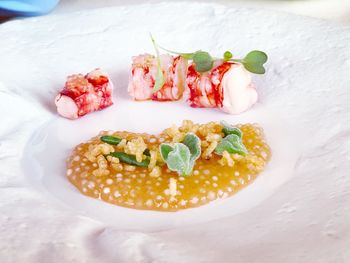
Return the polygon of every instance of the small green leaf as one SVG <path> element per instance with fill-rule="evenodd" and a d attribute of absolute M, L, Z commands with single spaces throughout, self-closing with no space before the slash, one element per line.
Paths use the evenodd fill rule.
<path fill-rule="evenodd" d="M 166 163 L 169 154 L 173 149 L 174 148 L 170 145 L 166 143 L 162 143 L 159 147 L 160 147 L 160 153 L 162 158 Z"/>
<path fill-rule="evenodd" d="M 105 135 L 107 136 L 102 136 L 101 135 L 100 140 L 103 142 L 113 145 L 118 145 L 121 141 L 122 139 L 117 137 L 111 136 Z"/>
<path fill-rule="evenodd" d="M 233 56 L 231 52 L 230 51 L 226 51 L 223 56 L 224 60 L 225 61 L 229 61 Z"/>
<path fill-rule="evenodd" d="M 268 58 L 266 54 L 267 53 L 265 53 L 261 51 L 256 50 L 249 52 L 245 57 L 245 58 L 241 60 L 241 62 L 247 70 L 253 73 L 259 74 L 263 74 L 265 73 L 265 69 L 263 65 L 265 64 Z"/>
<path fill-rule="evenodd" d="M 149 158 L 146 159 L 141 162 L 139 162 L 137 161 L 135 156 L 134 155 L 130 155 L 123 152 L 113 152 L 108 155 L 119 158 L 120 162 L 126 163 L 128 164 L 137 166 L 142 167 L 148 167 L 148 166 L 150 162 Z"/>
<path fill-rule="evenodd" d="M 160 46 L 156 44 L 151 34 L 151 38 L 157 54 L 157 63 L 158 67 L 157 72 L 156 79 L 154 87 L 153 92 L 157 92 L 158 90 L 162 88 L 165 82 L 163 73 L 161 69 L 159 54 L 158 48 L 173 54 L 179 55 L 188 60 L 192 60 L 194 64 L 196 71 L 200 73 L 206 72 L 212 69 L 214 64 L 214 59 L 208 52 L 199 50 L 193 53 L 183 53 L 170 50 Z M 231 61 L 238 62 L 242 63 L 246 70 L 256 74 L 265 74 L 265 69 L 263 65 L 267 62 L 268 56 L 263 51 L 255 50 L 250 52 L 246 55 L 244 59 L 234 59 L 233 55 L 230 51 L 226 51 L 223 56 L 223 61 Z"/>
<path fill-rule="evenodd" d="M 229 153 L 236 153 L 242 155 L 246 155 L 247 153 L 247 151 L 241 140 L 241 139 L 238 135 L 234 134 L 229 134 L 231 135 L 227 135 L 217 146 L 214 152 L 220 155 L 225 151 L 226 151 Z"/>
<path fill-rule="evenodd" d="M 160 61 L 158 61 L 157 64 L 157 71 L 156 75 L 155 82 L 152 92 L 154 93 L 160 90 L 163 86 L 165 82 L 164 76 L 162 70 L 161 71 Z"/>
<path fill-rule="evenodd" d="M 199 157 L 201 153 L 201 146 L 199 137 L 193 133 L 188 133 L 185 137 L 183 143 L 177 143 L 173 146 L 167 143 L 163 143 L 159 146 L 160 148 L 160 153 L 162 158 L 166 163 L 169 169 L 176 172 L 181 176 L 189 176 L 193 169 L 195 162 Z"/>
<path fill-rule="evenodd" d="M 201 73 L 204 72 L 211 70 L 213 68 L 213 64 L 214 60 L 213 59 L 208 52 L 202 51 L 196 51 L 193 56 L 193 61 L 195 65 L 195 69 L 196 71 Z"/>
<path fill-rule="evenodd" d="M 188 176 L 190 175 L 194 165 L 194 163 L 191 159 L 191 155 L 190 151 L 187 146 L 181 143 L 175 143 L 173 151 L 169 152 L 166 162 L 169 169 L 176 172 L 181 176 Z"/>
<path fill-rule="evenodd" d="M 160 90 L 163 86 L 165 82 L 164 76 L 162 71 L 160 57 L 158 48 L 156 43 L 152 35 L 150 34 L 151 39 L 155 49 L 156 53 L 157 67 L 157 71 L 155 79 L 155 83 L 152 92 L 154 93 Z"/>
<path fill-rule="evenodd" d="M 226 137 L 226 136 L 231 134 L 235 134 L 240 138 L 242 138 L 242 133 L 240 129 L 236 127 L 234 127 L 229 124 L 225 121 L 221 121 L 221 123 L 223 126 L 222 132 L 224 133 L 224 137 Z"/>
<path fill-rule="evenodd" d="M 194 161 L 198 159 L 201 153 L 201 143 L 199 137 L 193 133 L 187 133 L 184 139 L 183 144 L 184 144 L 189 148 L 191 155 L 191 160 Z"/>

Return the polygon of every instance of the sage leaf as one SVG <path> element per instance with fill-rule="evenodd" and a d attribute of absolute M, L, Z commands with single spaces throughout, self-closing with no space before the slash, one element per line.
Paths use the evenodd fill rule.
<path fill-rule="evenodd" d="M 215 149 L 215 153 L 220 155 L 223 154 L 224 151 L 227 151 L 229 153 L 234 153 L 242 155 L 246 155 L 247 153 L 247 151 L 245 147 L 242 142 L 241 138 L 237 135 L 235 134 L 230 134 L 223 138 L 222 140 L 217 146 Z"/>
<path fill-rule="evenodd" d="M 193 133 L 187 133 L 184 139 L 183 144 L 185 144 L 188 148 L 191 154 L 191 160 L 194 161 L 198 159 L 201 153 L 201 143 L 199 137 Z"/>
<path fill-rule="evenodd" d="M 169 153 L 172 151 L 173 151 L 173 147 L 170 145 L 166 143 L 162 143 L 160 146 L 160 152 L 162 159 L 166 162 L 168 158 Z"/>
<path fill-rule="evenodd" d="M 191 174 L 194 164 L 194 163 L 191 159 L 191 154 L 189 148 L 185 145 L 181 143 L 176 143 L 173 150 L 168 154 L 166 162 L 169 169 L 176 172 L 181 176 L 188 176 Z"/>
<path fill-rule="evenodd" d="M 209 53 L 204 51 L 198 51 L 194 53 L 193 58 L 192 58 L 195 65 L 195 70 L 200 73 L 206 72 L 212 69 L 214 60 L 213 59 Z"/>
<path fill-rule="evenodd" d="M 242 138 L 242 132 L 239 128 L 231 126 L 230 124 L 225 121 L 221 121 L 221 123 L 223 126 L 222 132 L 224 133 L 224 137 L 226 137 L 226 136 L 231 134 L 235 134 L 239 137 Z"/>

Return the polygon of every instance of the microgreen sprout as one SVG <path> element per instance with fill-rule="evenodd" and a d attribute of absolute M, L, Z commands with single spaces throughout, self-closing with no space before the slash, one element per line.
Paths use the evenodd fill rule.
<path fill-rule="evenodd" d="M 228 60 L 232 59 L 233 56 L 231 52 L 230 51 L 226 51 L 226 53 L 225 51 L 223 55 L 224 61 L 230 61 Z"/>
<path fill-rule="evenodd" d="M 155 80 L 155 84 L 152 92 L 154 93 L 160 90 L 163 86 L 165 82 L 165 81 L 161 66 L 160 56 L 158 47 L 152 35 L 150 34 L 151 39 L 156 52 L 157 67 L 157 71 Z"/>
<path fill-rule="evenodd" d="M 244 66 L 246 70 L 256 74 L 264 74 L 265 72 L 264 64 L 267 62 L 268 56 L 263 51 L 255 50 L 250 52 L 242 59 L 238 59 L 233 57 L 232 53 L 229 51 L 224 52 L 223 58 L 216 58 L 210 55 L 208 52 L 200 50 L 192 53 L 183 53 L 167 49 L 160 46 L 156 43 L 152 36 L 151 37 L 152 41 L 155 47 L 157 55 L 157 63 L 158 67 L 155 85 L 153 91 L 154 92 L 159 90 L 163 86 L 164 82 L 164 78 L 160 68 L 159 52 L 158 48 L 170 53 L 182 56 L 184 59 L 192 60 L 195 66 L 195 70 L 200 73 L 206 72 L 212 69 L 214 65 L 214 60 L 223 60 L 227 62 L 239 62 Z"/>
<path fill-rule="evenodd" d="M 255 50 L 250 52 L 242 59 L 230 59 L 230 61 L 233 61 L 242 63 L 245 68 L 249 71 L 256 74 L 263 74 L 265 73 L 265 69 L 263 65 L 267 62 L 268 58 L 268 56 L 264 52 L 257 50 Z"/>

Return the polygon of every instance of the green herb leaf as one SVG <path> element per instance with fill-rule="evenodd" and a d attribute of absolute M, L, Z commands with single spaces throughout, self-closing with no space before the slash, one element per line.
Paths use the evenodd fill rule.
<path fill-rule="evenodd" d="M 222 132 L 224 133 L 224 137 L 226 137 L 226 136 L 231 134 L 235 134 L 240 138 L 242 138 L 242 133 L 240 129 L 236 127 L 234 127 L 229 124 L 225 121 L 221 121 L 221 123 L 223 126 Z"/>
<path fill-rule="evenodd" d="M 173 151 L 173 147 L 170 145 L 166 143 L 162 143 L 160 146 L 160 152 L 161 156 L 164 161 L 167 161 L 168 156 L 171 151 Z"/>
<path fill-rule="evenodd" d="M 259 74 L 263 74 L 265 73 L 265 69 L 263 65 L 264 64 L 265 64 L 268 58 L 266 54 L 267 53 L 265 53 L 261 51 L 256 50 L 249 52 L 245 57 L 245 58 L 241 60 L 241 62 L 247 70 L 253 73 Z"/>
<path fill-rule="evenodd" d="M 175 171 L 176 172 L 181 176 L 189 176 L 191 173 L 194 165 L 194 161 L 191 160 L 191 154 L 189 148 L 185 145 L 181 143 L 176 143 L 172 151 L 168 153 L 168 155 L 166 161 L 168 167 L 171 171 Z"/>
<path fill-rule="evenodd" d="M 198 159 L 201 153 L 201 143 L 199 137 L 193 133 L 187 133 L 184 139 L 183 144 L 184 144 L 188 147 L 191 154 L 191 160 L 194 161 Z"/>
<path fill-rule="evenodd" d="M 130 155 L 123 152 L 113 152 L 108 155 L 119 158 L 120 161 L 124 163 L 141 167 L 148 167 L 148 166 L 150 162 L 149 158 L 146 159 L 141 162 L 139 162 L 137 161 L 135 156 L 134 155 Z"/>
<path fill-rule="evenodd" d="M 165 82 L 165 81 L 162 70 L 161 69 L 160 61 L 158 61 L 157 64 L 157 71 L 156 75 L 155 82 L 152 92 L 154 93 L 160 90 L 163 86 Z"/>
<path fill-rule="evenodd" d="M 163 86 L 165 82 L 164 76 L 162 71 L 160 57 L 158 48 L 156 43 L 151 34 L 150 35 L 151 39 L 155 49 L 156 53 L 157 67 L 157 71 L 156 75 L 155 82 L 152 92 L 154 93 L 160 90 Z"/>
<path fill-rule="evenodd" d="M 219 143 L 215 149 L 215 153 L 219 154 L 220 155 L 225 151 L 227 151 L 229 153 L 236 153 L 242 155 L 246 155 L 247 153 L 247 151 L 241 140 L 241 139 L 238 135 L 234 134 L 229 134 Z"/>
<path fill-rule="evenodd" d="M 201 146 L 199 137 L 192 133 L 188 133 L 185 137 L 183 143 L 177 143 L 173 146 L 167 143 L 163 143 L 159 146 L 160 148 L 160 153 L 162 158 L 166 163 L 169 169 L 176 172 L 181 176 L 189 176 L 193 169 L 195 161 L 198 159 L 201 153 Z"/>
<path fill-rule="evenodd" d="M 107 136 L 102 136 L 101 135 L 100 140 L 103 142 L 113 145 L 118 145 L 121 141 L 123 139 L 113 136 L 105 135 Z M 147 149 L 142 153 L 145 154 L 143 155 L 150 156 L 150 152 L 149 149 Z"/>
<path fill-rule="evenodd" d="M 230 51 L 226 51 L 223 56 L 224 60 L 225 61 L 229 61 L 233 56 L 231 52 Z"/>
<path fill-rule="evenodd" d="M 184 53 L 173 51 L 157 45 L 151 34 L 151 38 L 156 51 L 157 57 L 157 63 L 158 67 L 155 84 L 153 91 L 154 93 L 163 87 L 165 81 L 163 74 L 161 70 L 160 64 L 159 53 L 158 48 L 173 54 L 179 55 L 188 60 L 192 60 L 195 66 L 195 70 L 200 73 L 206 72 L 212 69 L 214 64 L 214 60 L 219 59 L 211 56 L 208 52 L 199 50 L 193 53 Z M 242 59 L 233 59 L 233 55 L 230 51 L 226 51 L 223 56 L 223 61 L 231 61 L 238 62 L 242 63 L 245 68 L 252 73 L 261 74 L 265 74 L 265 69 L 263 65 L 265 64 L 268 58 L 265 52 L 255 50 L 250 52 Z"/>
<path fill-rule="evenodd" d="M 204 51 L 196 51 L 193 56 L 193 61 L 195 65 L 195 70 L 200 73 L 208 71 L 212 69 L 214 60 L 213 59 L 209 53 Z"/>
<path fill-rule="evenodd" d="M 118 145 L 121 141 L 122 139 L 117 137 L 111 136 L 105 135 L 107 136 L 102 136 L 101 135 L 100 140 L 103 142 L 113 145 Z"/>

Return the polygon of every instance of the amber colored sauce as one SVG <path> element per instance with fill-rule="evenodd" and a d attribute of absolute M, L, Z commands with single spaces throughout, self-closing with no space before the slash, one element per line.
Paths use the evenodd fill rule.
<path fill-rule="evenodd" d="M 138 167 L 133 171 L 114 171 L 110 167 L 110 174 L 106 176 L 93 176 L 92 171 L 97 168 L 83 156 L 90 144 L 100 144 L 99 137 L 95 137 L 88 142 L 77 146 L 67 161 L 67 176 L 70 182 L 78 188 L 80 192 L 87 196 L 120 206 L 138 209 L 165 211 L 173 211 L 201 206 L 219 198 L 225 198 L 233 195 L 246 186 L 253 182 L 269 161 L 271 154 L 270 148 L 265 141 L 262 129 L 253 124 L 239 125 L 243 133 L 243 142 L 249 152 L 247 156 L 235 163 L 234 167 L 223 166 L 217 162 L 221 157 L 214 154 L 209 160 L 198 159 L 195 165 L 193 175 L 188 177 L 180 177 L 175 173 L 168 170 L 165 164 L 162 168 L 162 175 L 156 178 L 150 176 L 147 168 Z M 141 135 L 150 149 L 157 147 L 160 143 L 169 141 L 169 136 L 162 134 L 156 136 L 145 134 L 137 134 L 125 132 L 117 132 L 113 134 L 128 139 Z M 177 180 L 177 193 L 175 197 L 169 196 L 169 180 L 172 176 Z"/>

